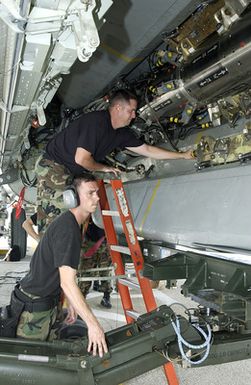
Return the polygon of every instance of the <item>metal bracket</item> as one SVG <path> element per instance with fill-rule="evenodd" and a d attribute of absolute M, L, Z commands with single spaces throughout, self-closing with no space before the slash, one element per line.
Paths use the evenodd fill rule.
<path fill-rule="evenodd" d="M 92 12 L 93 12 L 95 5 L 94 3 L 90 4 L 85 10 L 81 9 L 78 10 L 78 15 L 77 19 L 73 21 L 73 25 L 72 25 L 76 43 L 78 59 L 83 62 L 87 62 L 100 43 L 98 32 L 94 21 Z"/>
<path fill-rule="evenodd" d="M 19 176 L 19 169 L 17 168 L 12 167 L 7 171 L 2 174 L 0 174 L 0 186 L 5 184 L 9 184 L 18 180 Z"/>
<path fill-rule="evenodd" d="M 23 33 L 24 31 L 24 27 L 20 27 L 20 23 L 17 22 L 24 22 L 27 20 L 21 16 L 19 12 L 19 7 L 18 9 L 17 5 L 14 0 L 1 0 L 0 7 L 0 18 L 15 32 L 19 33 Z"/>
<path fill-rule="evenodd" d="M 39 123 L 41 126 L 46 124 L 46 118 L 43 106 L 42 104 L 33 103 L 31 106 L 31 108 L 36 110 L 37 115 Z"/>
<path fill-rule="evenodd" d="M 218 29 L 218 33 L 221 34 L 227 31 L 232 25 L 232 24 L 238 20 L 240 16 L 248 6 L 251 3 L 250 0 L 226 0 L 224 5 L 215 15 L 215 17 L 216 21 L 222 26 Z"/>
<path fill-rule="evenodd" d="M 12 109 L 8 109 L 7 105 L 2 101 L 4 100 L 0 100 L 0 109 L 5 112 L 8 113 L 12 113 L 28 110 L 30 107 L 29 106 L 15 105 L 12 106 Z"/>

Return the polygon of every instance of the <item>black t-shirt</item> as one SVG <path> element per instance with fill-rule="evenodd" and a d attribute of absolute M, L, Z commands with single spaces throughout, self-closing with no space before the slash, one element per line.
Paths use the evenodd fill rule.
<path fill-rule="evenodd" d="M 30 270 L 26 276 L 20 282 L 23 290 L 31 294 L 40 296 L 42 297 L 59 294 L 60 290 L 60 281 L 58 268 L 61 266 L 69 266 L 74 269 L 78 268 L 81 244 L 81 235 L 80 228 L 74 216 L 71 211 L 67 211 L 59 216 L 51 223 L 37 247 L 32 257 L 30 265 Z"/>
<path fill-rule="evenodd" d="M 82 115 L 80 118 L 72 122 L 49 142 L 46 147 L 46 156 L 60 164 L 63 164 L 70 171 L 76 175 L 80 174 L 83 170 L 82 167 L 75 163 L 75 155 L 77 147 L 83 148 L 91 153 L 95 161 L 100 162 L 112 151 L 117 148 L 123 149 L 126 147 L 136 147 L 142 145 L 143 141 L 137 138 L 132 131 L 128 127 L 116 129 L 113 129 L 111 122 L 109 111 L 98 111 Z"/>

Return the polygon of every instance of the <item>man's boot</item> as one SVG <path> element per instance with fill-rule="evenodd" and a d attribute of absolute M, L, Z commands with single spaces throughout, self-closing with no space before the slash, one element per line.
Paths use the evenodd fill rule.
<path fill-rule="evenodd" d="M 93 287 L 94 292 L 95 291 L 99 291 L 100 287 L 99 282 L 97 279 L 95 282 L 94 280 Z"/>
<path fill-rule="evenodd" d="M 104 293 L 103 299 L 102 299 L 100 304 L 104 307 L 109 309 L 112 308 L 112 305 L 110 301 L 110 293 L 107 291 L 105 292 Z"/>

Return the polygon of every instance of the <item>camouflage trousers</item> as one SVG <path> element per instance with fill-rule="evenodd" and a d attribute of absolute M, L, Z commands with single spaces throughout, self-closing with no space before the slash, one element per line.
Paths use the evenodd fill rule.
<path fill-rule="evenodd" d="M 54 306 L 54 308 L 46 311 L 38 312 L 33 312 L 31 313 L 27 311 L 22 312 L 20 318 L 17 329 L 17 337 L 21 337 L 26 339 L 33 340 L 50 341 L 57 338 L 56 336 L 55 329 L 53 329 L 53 325 L 55 324 L 58 312 L 58 308 Z"/>
<path fill-rule="evenodd" d="M 57 317 L 60 312 L 61 306 L 58 305 L 51 309 L 44 311 L 34 312 L 24 311 L 21 313 L 16 333 L 17 337 L 21 337 L 26 339 L 33 340 L 50 341 L 57 338 L 55 330 L 53 327 L 57 319 Z M 40 297 L 30 294 L 23 291 L 23 293 L 29 297 L 34 300 Z"/>
<path fill-rule="evenodd" d="M 65 187 L 68 183 L 71 176 L 68 170 L 64 166 L 57 163 L 51 160 L 45 159 L 41 156 L 40 156 L 36 163 L 35 170 L 37 177 L 37 218 L 38 232 L 42 236 L 49 225 L 55 218 L 66 210 L 64 206 L 63 198 L 63 194 Z"/>
<path fill-rule="evenodd" d="M 96 252 L 89 258 L 85 258 L 84 255 L 96 242 L 95 242 L 89 240 L 84 242 L 84 244 L 81 249 L 81 254 L 80 263 L 78 269 L 79 277 L 97 277 L 97 282 L 99 279 L 99 277 L 109 276 L 111 271 L 107 270 L 94 272 L 86 272 L 86 270 L 95 268 L 100 267 L 98 268 L 103 268 L 110 267 L 112 264 L 111 260 L 107 246 L 105 242 L 103 242 Z M 106 293 L 111 293 L 112 291 L 111 280 L 100 280 L 100 284 L 99 291 Z M 93 281 L 79 281 L 78 285 L 85 298 L 89 292 L 92 282 Z"/>

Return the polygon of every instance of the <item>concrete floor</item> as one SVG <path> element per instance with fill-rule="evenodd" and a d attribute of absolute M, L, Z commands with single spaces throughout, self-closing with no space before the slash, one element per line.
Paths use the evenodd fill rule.
<path fill-rule="evenodd" d="M 176 365 L 175 366 L 180 385 L 247 385 L 251 384 L 251 360 L 247 360 L 232 363 L 217 365 L 210 367 L 184 369 Z M 91 291 L 87 298 L 88 302 L 104 328 L 107 331 L 123 325 L 125 321 L 119 297 L 116 292 L 111 294 L 112 309 L 107 310 L 100 306 L 100 301 L 103 294 Z M 9 303 L 10 293 L 15 283 L 15 280 L 23 276 L 28 269 L 29 265 L 29 260 L 24 260 L 20 262 L 0 262 L 0 304 L 5 304 Z M 185 298 L 180 294 L 178 289 L 172 289 L 168 290 L 163 287 L 160 289 L 154 289 L 155 297 L 158 305 L 165 304 L 170 305 L 176 302 L 180 302 L 188 306 L 195 303 Z M 159 368 L 138 377 L 125 382 L 123 385 L 151 385 L 155 384 L 162 385 L 166 385 L 167 383 L 163 370 Z M 132 295 L 135 309 L 141 313 L 145 313 L 143 302 L 141 297 L 136 291 L 132 290 Z"/>

